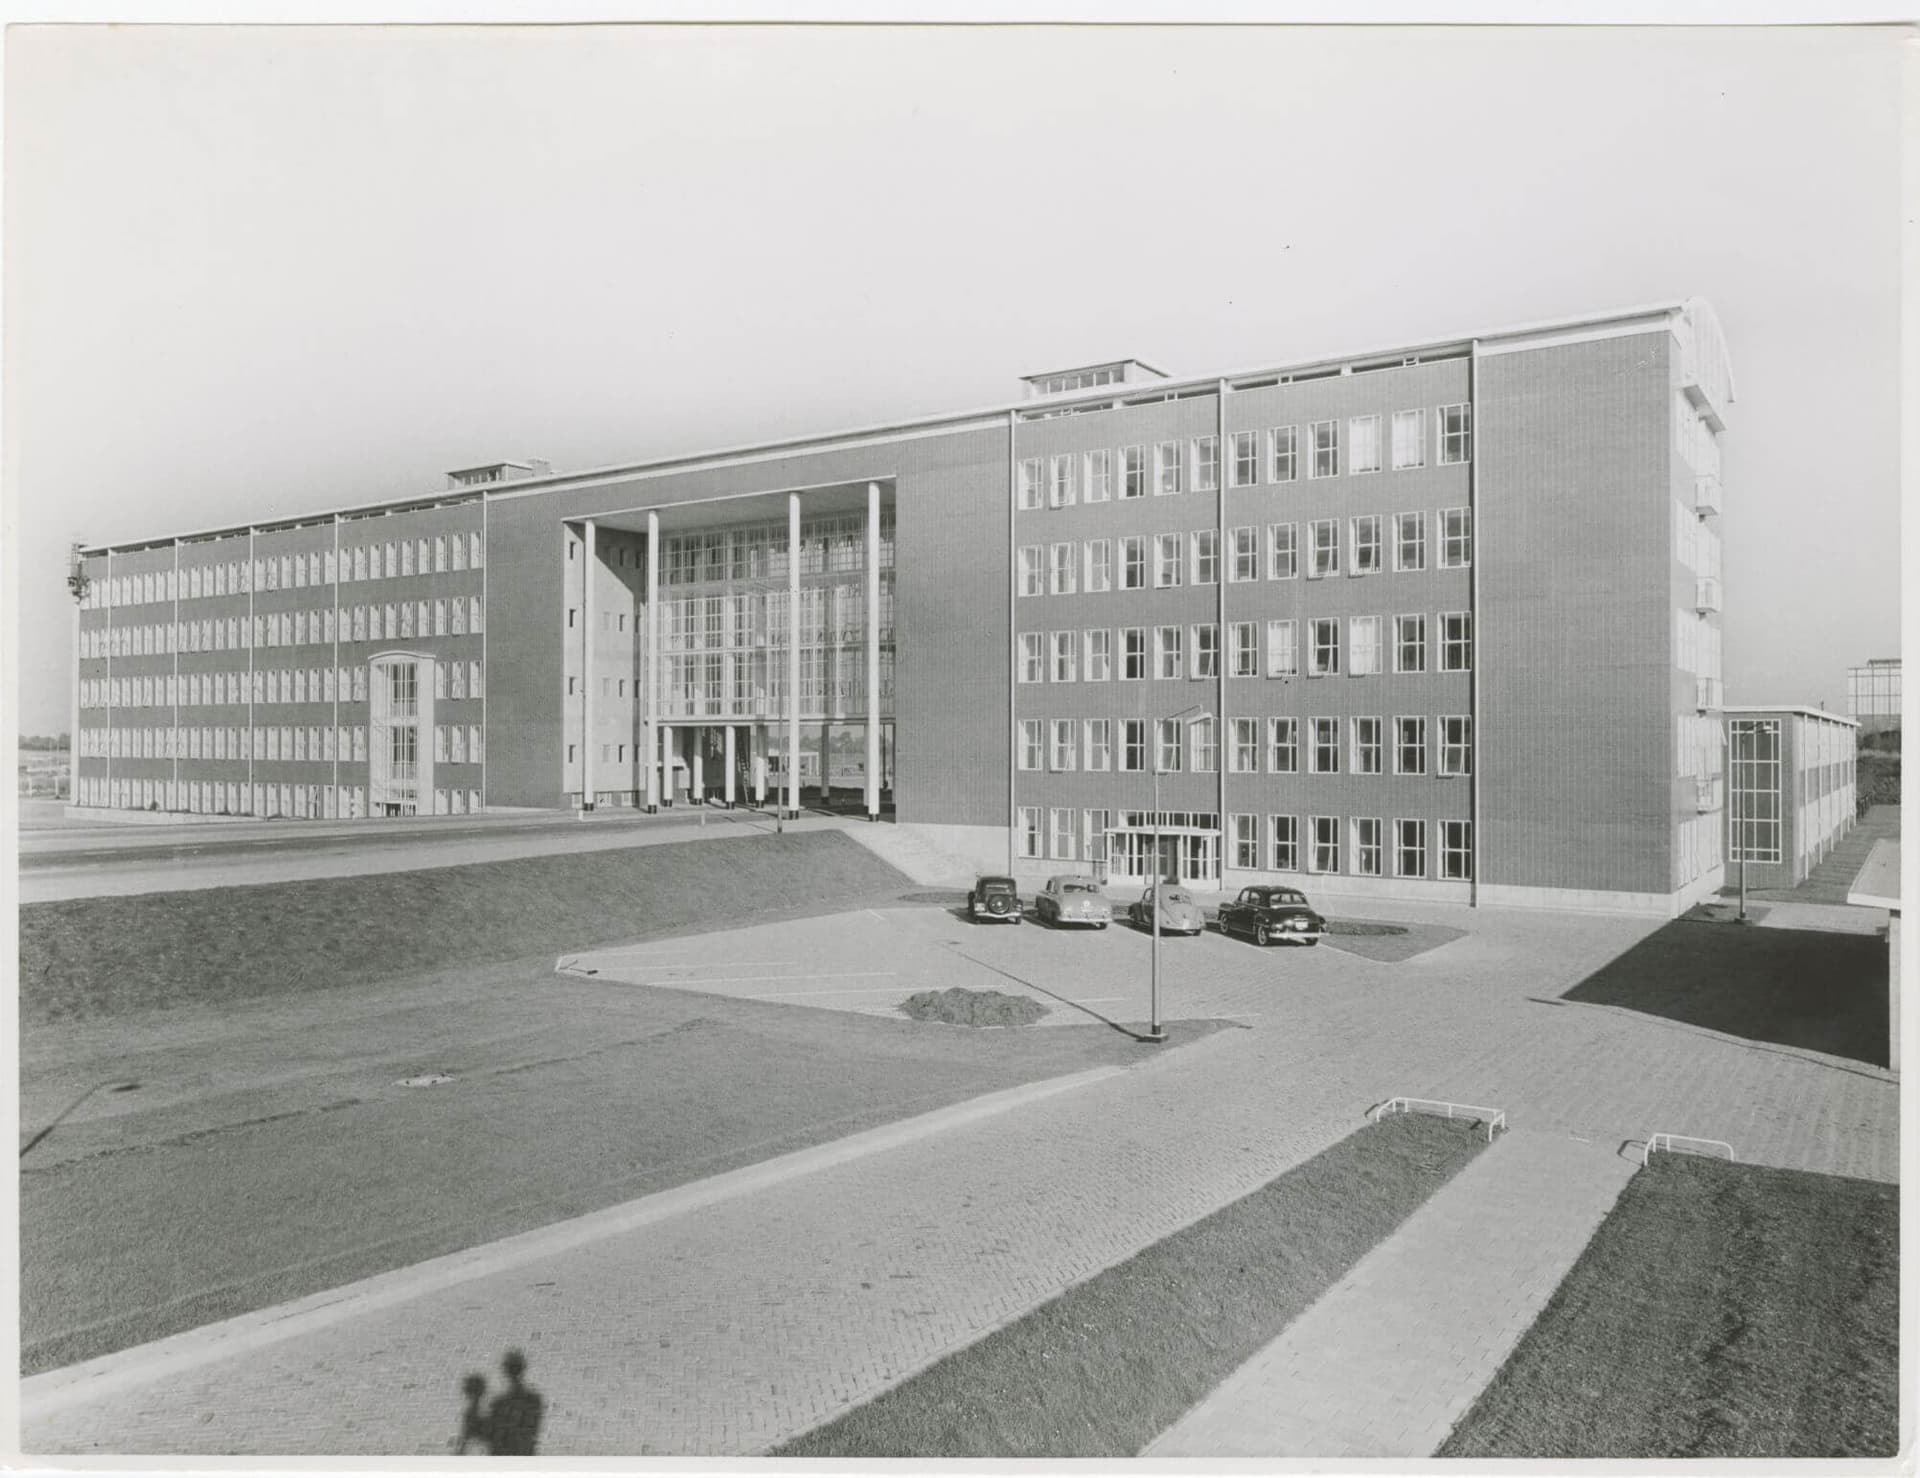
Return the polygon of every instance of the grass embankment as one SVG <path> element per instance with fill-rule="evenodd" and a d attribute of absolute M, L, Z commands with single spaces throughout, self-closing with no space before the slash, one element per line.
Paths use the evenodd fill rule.
<path fill-rule="evenodd" d="M 1901 786 L 1902 756 L 1896 747 L 1892 752 L 1862 749 L 1857 753 L 1855 778 L 1857 815 L 1863 818 L 1874 805 L 1901 805 Z"/>
<path fill-rule="evenodd" d="M 1098 1275 L 851 1412 L 776 1450 L 779 1457 L 1113 1457 L 1134 1455 L 1275 1336 L 1485 1146 L 1466 1123 L 1408 1116 L 1369 1126 L 1255 1192 Z"/>
<path fill-rule="evenodd" d="M 1897 1186 L 1668 1155 L 1635 1177 L 1528 1334 L 1437 1455 L 1441 1457 L 1559 1459 L 1868 1457 L 1892 1455 L 1897 1444 Z"/>
<path fill-rule="evenodd" d="M 862 846 L 836 833 L 800 833 L 561 855 L 367 876 L 35 904 L 20 909 L 20 1009 L 23 1026 L 146 1009 L 300 993 L 391 978 L 422 970 L 524 958 L 764 915 L 773 911 L 900 890 L 909 881 Z"/>

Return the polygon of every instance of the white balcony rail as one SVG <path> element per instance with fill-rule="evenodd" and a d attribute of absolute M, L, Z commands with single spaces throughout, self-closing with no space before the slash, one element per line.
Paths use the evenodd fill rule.
<path fill-rule="evenodd" d="M 1697 476 L 1695 480 L 1695 511 L 1700 514 L 1719 514 L 1722 510 L 1722 493 L 1720 476 L 1711 473 Z"/>
<path fill-rule="evenodd" d="M 1697 677 L 1696 682 L 1696 708 L 1703 711 L 1723 708 L 1723 687 L 1722 680 L 1710 677 Z"/>
<path fill-rule="evenodd" d="M 1705 577 L 1697 580 L 1695 604 L 1698 612 L 1703 613 L 1718 612 L 1721 608 L 1721 591 L 1720 582 L 1717 578 Z"/>
<path fill-rule="evenodd" d="M 1449 1119 L 1468 1118 L 1486 1125 L 1489 1144 L 1493 1139 L 1495 1131 L 1507 1129 L 1507 1118 L 1504 1111 L 1496 1108 L 1439 1100 L 1397 1096 L 1386 1101 L 1370 1111 L 1370 1116 L 1377 1122 L 1390 1113 L 1426 1112 L 1438 1115 L 1442 1114 Z"/>
<path fill-rule="evenodd" d="M 1696 810 L 1701 813 L 1715 812 L 1723 809 L 1723 790 L 1721 780 L 1717 777 L 1696 777 L 1695 783 L 1696 793 Z"/>
<path fill-rule="evenodd" d="M 1708 1147 L 1716 1147 L 1724 1152 L 1729 1164 L 1737 1160 L 1733 1147 L 1725 1141 L 1664 1132 L 1649 1134 L 1643 1149 L 1643 1166 L 1649 1163 L 1651 1154 L 1660 1149 L 1670 1153 L 1678 1152 L 1681 1145 Z"/>

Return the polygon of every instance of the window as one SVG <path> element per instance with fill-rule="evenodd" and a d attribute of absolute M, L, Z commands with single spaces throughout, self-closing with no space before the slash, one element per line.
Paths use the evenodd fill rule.
<path fill-rule="evenodd" d="M 1353 870 L 1356 875 L 1379 876 L 1383 871 L 1383 844 L 1382 821 L 1377 818 L 1355 818 L 1352 823 L 1353 839 Z"/>
<path fill-rule="evenodd" d="M 1258 434 L 1252 431 L 1233 433 L 1231 440 L 1232 457 L 1231 486 L 1237 487 L 1255 485 L 1259 479 Z"/>
<path fill-rule="evenodd" d="M 1350 644 L 1349 671 L 1354 676 L 1379 674 L 1383 669 L 1381 633 L 1382 618 L 1374 616 L 1352 618 L 1349 627 Z"/>
<path fill-rule="evenodd" d="M 1156 478 L 1155 493 L 1161 495 L 1182 493 L 1182 465 L 1183 445 L 1177 441 L 1163 441 L 1156 445 Z"/>
<path fill-rule="evenodd" d="M 1426 671 L 1426 619 L 1424 615 L 1403 615 L 1395 617 L 1395 671 L 1401 673 L 1419 673 Z"/>
<path fill-rule="evenodd" d="M 1340 654 L 1340 621 L 1336 618 L 1316 618 L 1310 623 L 1311 637 L 1308 672 L 1310 676 L 1336 675 L 1341 671 Z"/>
<path fill-rule="evenodd" d="M 1339 472 L 1339 429 L 1337 420 L 1313 422 L 1310 428 L 1311 450 L 1310 478 L 1336 477 Z"/>
<path fill-rule="evenodd" d="M 1242 526 L 1230 530 L 1230 556 L 1229 581 L 1239 583 L 1259 580 L 1259 568 L 1258 529 L 1253 526 Z"/>
<path fill-rule="evenodd" d="M 1160 773 L 1176 772 L 1183 768 L 1182 751 L 1183 740 L 1181 722 L 1177 719 L 1162 719 L 1156 723 L 1156 745 L 1155 768 Z"/>
<path fill-rule="evenodd" d="M 1050 680 L 1056 683 L 1069 683 L 1077 680 L 1077 633 L 1070 631 L 1051 633 L 1051 661 Z"/>
<path fill-rule="evenodd" d="M 1112 722 L 1109 718 L 1085 721 L 1085 768 L 1089 771 L 1109 771 L 1112 764 Z"/>
<path fill-rule="evenodd" d="M 1298 659 L 1296 641 L 1296 623 L 1291 620 L 1269 620 L 1267 628 L 1268 648 L 1267 677 L 1290 677 L 1298 672 Z"/>
<path fill-rule="evenodd" d="M 1155 542 L 1155 559 L 1154 584 L 1156 588 L 1177 587 L 1183 583 L 1184 565 L 1181 535 L 1176 533 L 1157 536 Z"/>
<path fill-rule="evenodd" d="M 1286 523 L 1268 525 L 1268 578 L 1273 580 L 1294 579 L 1298 573 L 1298 553 L 1297 524 Z"/>
<path fill-rule="evenodd" d="M 1084 634 L 1084 680 L 1090 682 L 1105 682 L 1111 678 L 1112 631 L 1104 628 L 1088 630 Z"/>
<path fill-rule="evenodd" d="M 1051 459 L 1049 469 L 1048 499 L 1050 507 L 1059 508 L 1071 506 L 1076 502 L 1076 458 L 1072 453 L 1054 455 Z"/>
<path fill-rule="evenodd" d="M 1398 819 L 1396 825 L 1395 877 L 1424 878 L 1427 872 L 1427 823 L 1421 819 Z"/>
<path fill-rule="evenodd" d="M 1352 721 L 1351 771 L 1355 774 L 1383 774 L 1383 721 L 1378 717 L 1354 717 Z"/>
<path fill-rule="evenodd" d="M 1040 458 L 1027 458 L 1019 463 L 1017 481 L 1017 507 L 1023 510 L 1037 509 L 1043 506 L 1043 479 L 1042 462 Z"/>
<path fill-rule="evenodd" d="M 1731 793 L 1728 809 L 1732 839 L 1727 856 L 1728 861 L 1778 862 L 1782 855 L 1782 759 L 1781 726 L 1778 720 L 1737 719 L 1728 721 L 1731 768 Z"/>
<path fill-rule="evenodd" d="M 1020 720 L 1019 729 L 1019 759 L 1018 768 L 1023 771 L 1036 771 L 1042 768 L 1044 759 L 1043 752 L 1044 737 L 1042 721 L 1037 719 Z"/>
<path fill-rule="evenodd" d="M 1350 572 L 1356 576 L 1380 572 L 1383 568 L 1382 537 L 1382 521 L 1379 515 L 1354 516 L 1350 521 L 1350 539 L 1352 552 Z"/>
<path fill-rule="evenodd" d="M 1443 776 L 1464 776 L 1472 773 L 1472 739 L 1471 718 L 1467 716 L 1442 716 L 1439 720 L 1441 747 L 1438 773 Z"/>
<path fill-rule="evenodd" d="M 1340 532 L 1337 520 L 1315 520 L 1309 525 L 1311 551 L 1308 578 L 1321 578 L 1339 575 Z"/>
<path fill-rule="evenodd" d="M 1191 740 L 1192 770 L 1197 773 L 1214 773 L 1218 767 L 1218 725 L 1213 717 L 1199 717 L 1190 722 Z"/>
<path fill-rule="evenodd" d="M 1107 859 L 1107 837 L 1111 819 L 1110 812 L 1103 809 L 1088 809 L 1083 812 L 1084 838 L 1084 856 L 1089 862 L 1104 863 Z"/>
<path fill-rule="evenodd" d="M 1316 717 L 1311 719 L 1312 743 L 1310 754 L 1312 774 L 1335 774 L 1340 772 L 1340 720 L 1332 717 Z"/>
<path fill-rule="evenodd" d="M 1378 414 L 1351 418 L 1349 422 L 1349 470 L 1352 474 L 1377 473 L 1381 468 L 1380 419 Z"/>
<path fill-rule="evenodd" d="M 1392 419 L 1392 465 L 1395 470 L 1422 467 L 1425 463 L 1425 410 L 1422 408 L 1395 412 Z"/>
<path fill-rule="evenodd" d="M 1087 503 L 1105 502 L 1111 498 L 1113 474 L 1113 459 L 1111 450 L 1102 449 L 1085 453 L 1085 474 L 1083 499 Z"/>
<path fill-rule="evenodd" d="M 1124 771 L 1137 772 L 1144 771 L 1146 764 L 1146 721 L 1142 719 L 1127 719 L 1121 721 L 1121 736 L 1122 742 L 1120 769 Z"/>
<path fill-rule="evenodd" d="M 1051 737 L 1050 768 L 1057 772 L 1072 772 L 1077 766 L 1076 738 L 1076 724 L 1074 720 L 1062 719 L 1053 721 Z"/>
<path fill-rule="evenodd" d="M 1146 536 L 1128 536 L 1119 541 L 1121 568 L 1121 589 L 1126 590 L 1145 589 L 1147 584 Z"/>
<path fill-rule="evenodd" d="M 1443 509 L 1439 514 L 1442 538 L 1440 564 L 1441 568 L 1463 568 L 1471 563 L 1471 511 L 1466 508 Z"/>
<path fill-rule="evenodd" d="M 1311 818 L 1313 833 L 1310 871 L 1317 873 L 1338 873 L 1340 866 L 1340 825 L 1338 817 L 1316 816 Z"/>
<path fill-rule="evenodd" d="M 1423 775 L 1427 773 L 1426 722 L 1425 717 L 1398 717 L 1396 721 L 1396 761 L 1395 774 L 1412 776 Z"/>
<path fill-rule="evenodd" d="M 1438 462 L 1444 465 L 1465 463 L 1471 459 L 1470 407 L 1467 403 L 1440 407 L 1437 414 L 1437 426 L 1439 445 Z"/>
<path fill-rule="evenodd" d="M 1041 818 L 1041 808 L 1024 806 L 1018 808 L 1019 855 L 1024 858 L 1038 858 L 1042 855 Z"/>
<path fill-rule="evenodd" d="M 1196 585 L 1217 585 L 1219 578 L 1219 542 L 1217 529 L 1194 530 L 1190 536 L 1190 550 L 1192 583 Z"/>
<path fill-rule="evenodd" d="M 1190 677 L 1197 679 L 1217 679 L 1219 672 L 1219 637 L 1217 624 L 1207 623 L 1191 626 L 1191 659 Z"/>
<path fill-rule="evenodd" d="M 1251 622 L 1235 622 L 1229 626 L 1229 640 L 1231 659 L 1230 675 L 1237 677 L 1255 677 L 1259 675 L 1258 658 L 1257 625 Z"/>
<path fill-rule="evenodd" d="M 1253 814 L 1231 814 L 1229 818 L 1229 826 L 1231 853 L 1231 867 L 1250 870 L 1258 868 L 1258 817 Z"/>
<path fill-rule="evenodd" d="M 1449 880 L 1470 880 L 1472 876 L 1472 826 L 1470 820 L 1441 821 L 1442 850 L 1441 855 L 1441 878 Z"/>
<path fill-rule="evenodd" d="M 1443 613 L 1440 617 L 1442 644 L 1441 671 L 1470 671 L 1472 666 L 1472 633 L 1470 613 Z"/>
<path fill-rule="evenodd" d="M 1292 717 L 1274 717 L 1269 720 L 1269 754 L 1268 767 L 1270 772 L 1280 774 L 1299 773 L 1299 719 Z"/>
<path fill-rule="evenodd" d="M 1043 559 L 1042 546 L 1020 546 L 1017 559 L 1018 579 L 1018 594 L 1023 597 L 1039 596 L 1044 592 Z"/>
<path fill-rule="evenodd" d="M 1182 629 L 1177 626 L 1160 626 L 1155 629 L 1155 676 L 1161 680 L 1181 678 L 1184 657 L 1182 635 Z"/>
<path fill-rule="evenodd" d="M 1395 557 L 1395 569 L 1400 572 L 1416 572 L 1424 569 L 1426 561 L 1426 519 L 1423 511 L 1396 514 L 1395 523 L 1396 550 Z"/>
<path fill-rule="evenodd" d="M 1192 488 L 1196 491 L 1216 491 L 1219 485 L 1219 442 L 1215 436 L 1193 438 L 1192 447 Z"/>
<path fill-rule="evenodd" d="M 1229 768 L 1231 773 L 1257 773 L 1259 766 L 1259 721 L 1254 718 L 1233 718 L 1231 722 L 1231 748 L 1229 754 Z"/>
<path fill-rule="evenodd" d="M 1143 497 L 1147 490 L 1147 467 L 1145 446 L 1136 445 L 1121 448 L 1122 472 L 1121 498 L 1128 499 Z"/>
<path fill-rule="evenodd" d="M 1122 640 L 1122 681 L 1144 680 L 1147 675 L 1147 654 L 1145 628 L 1123 628 L 1121 632 Z"/>
<path fill-rule="evenodd" d="M 1073 543 L 1054 543 L 1050 549 L 1050 589 L 1053 594 L 1073 594 L 1076 590 L 1076 549 Z"/>
<path fill-rule="evenodd" d="M 1105 538 L 1087 541 L 1085 548 L 1085 570 L 1084 589 L 1090 593 L 1103 592 L 1111 590 L 1113 575 L 1113 553 L 1111 541 Z"/>
<path fill-rule="evenodd" d="M 1299 846 L 1298 817 L 1290 815 L 1274 815 L 1269 818 L 1271 842 L 1270 866 L 1276 871 L 1295 872 L 1299 871 Z"/>
<path fill-rule="evenodd" d="M 1054 808 L 1050 811 L 1051 857 L 1061 860 L 1073 860 L 1075 856 L 1076 830 L 1076 818 L 1074 810 L 1067 808 Z"/>

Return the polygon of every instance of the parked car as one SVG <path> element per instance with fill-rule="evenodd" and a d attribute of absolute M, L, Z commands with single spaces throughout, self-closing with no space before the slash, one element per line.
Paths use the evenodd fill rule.
<path fill-rule="evenodd" d="M 978 878 L 967 896 L 968 915 L 971 919 L 1016 923 L 1022 922 L 1023 910 L 1015 878 L 999 875 L 983 875 Z"/>
<path fill-rule="evenodd" d="M 1098 883 L 1092 877 L 1067 875 L 1049 878 L 1035 899 L 1036 918 L 1051 925 L 1072 924 L 1090 924 L 1103 930 L 1111 921 L 1111 907 L 1100 891 Z"/>
<path fill-rule="evenodd" d="M 1138 900 L 1128 905 L 1128 921 L 1139 928 L 1151 929 L 1157 903 L 1160 932 L 1193 935 L 1202 933 L 1205 926 L 1205 913 L 1186 889 L 1171 886 L 1158 888 L 1151 886 L 1145 889 Z"/>
<path fill-rule="evenodd" d="M 1317 944 L 1325 931 L 1326 920 L 1312 908 L 1306 896 L 1297 889 L 1280 886 L 1250 886 L 1243 889 L 1236 900 L 1221 905 L 1216 916 L 1222 934 L 1241 933 L 1260 946 L 1276 941 L 1309 945 Z"/>

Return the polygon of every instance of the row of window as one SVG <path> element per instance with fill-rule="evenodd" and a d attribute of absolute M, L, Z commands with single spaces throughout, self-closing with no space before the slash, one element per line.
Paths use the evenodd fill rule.
<path fill-rule="evenodd" d="M 288 646 L 332 644 L 337 641 L 378 641 L 481 634 L 484 630 L 484 604 L 478 595 L 339 607 L 337 618 L 333 606 L 257 614 L 250 620 L 241 616 L 83 629 L 80 635 L 81 658 L 127 657 Z"/>
<path fill-rule="evenodd" d="M 260 669 L 81 680 L 80 697 L 82 708 L 161 708 L 257 704 L 366 701 L 368 697 L 368 667 L 363 665 L 337 668 Z M 433 664 L 435 697 L 456 700 L 484 698 L 483 666 L 478 662 L 438 661 Z"/>
<path fill-rule="evenodd" d="M 1225 731 L 1227 771 L 1236 774 L 1386 774 L 1390 749 L 1393 775 L 1418 776 L 1434 775 L 1452 778 L 1471 774 L 1474 759 L 1471 716 L 1441 715 L 1431 720 L 1426 716 L 1403 716 L 1230 718 Z M 1189 719 L 1024 719 L 1018 724 L 1017 767 L 1024 772 L 1145 772 L 1152 740 L 1151 766 L 1159 773 L 1215 773 L 1219 767 L 1222 733 L 1214 716 Z"/>
<path fill-rule="evenodd" d="M 748 648 L 785 643 L 789 628 L 787 591 L 763 591 L 661 601 L 660 647 L 668 651 L 699 651 Z M 799 592 L 801 643 L 864 643 L 867 637 L 865 592 L 858 583 L 810 587 Z M 599 629 L 610 634 L 626 633 L 644 630 L 644 611 L 600 610 Z M 877 612 L 883 642 L 891 642 L 895 605 L 892 575 L 883 576 Z M 576 608 L 569 608 L 568 628 L 577 628 Z"/>
<path fill-rule="evenodd" d="M 659 577 L 661 585 L 720 583 L 732 580 L 771 579 L 787 577 L 788 524 L 782 520 L 758 525 L 664 536 Z M 800 572 L 801 576 L 860 572 L 866 565 L 867 519 L 863 512 L 805 520 L 800 535 Z M 879 563 L 882 570 L 893 566 L 895 550 L 893 513 L 883 510 L 880 524 Z M 622 547 L 616 551 L 616 562 L 625 565 L 629 551 Z M 643 548 L 630 550 L 635 566 L 643 561 Z"/>
<path fill-rule="evenodd" d="M 81 730 L 81 756 L 128 759 L 152 759 L 359 762 L 367 761 L 368 725 L 338 725 L 169 726 L 97 728 Z M 484 730 L 477 724 L 444 724 L 434 726 L 434 759 L 444 763 L 484 763 Z M 413 736 L 411 729 L 394 732 Z"/>
<path fill-rule="evenodd" d="M 1310 422 L 1304 440 L 1297 425 L 1236 432 L 1229 436 L 1227 474 L 1230 488 L 1288 482 L 1341 476 L 1348 475 L 1379 473 L 1386 464 L 1399 471 L 1426 467 L 1429 453 L 1427 408 L 1392 412 L 1389 426 L 1390 459 L 1383 447 L 1383 417 L 1373 414 L 1347 418 L 1344 429 L 1338 418 Z M 1218 436 L 1210 435 L 1120 447 L 1026 458 L 1019 461 L 1016 483 L 1018 508 L 1025 510 L 1161 495 L 1218 490 L 1222 455 Z M 1458 404 L 1435 408 L 1431 452 L 1439 465 L 1465 464 L 1471 457 L 1470 405 Z"/>
<path fill-rule="evenodd" d="M 1432 825 L 1422 818 L 1306 816 L 1272 814 L 1263 819 L 1258 813 L 1231 813 L 1227 818 L 1225 863 L 1238 870 L 1468 881 L 1473 876 L 1472 824 L 1466 820 L 1444 820 Z M 1022 858 L 1103 864 L 1110 861 L 1108 809 L 1017 807 L 1016 848 Z M 1214 838 L 1205 837 L 1200 853 L 1212 855 Z M 1204 860 L 1196 871 L 1213 872 Z"/>
<path fill-rule="evenodd" d="M 1016 558 L 1018 595 L 1025 597 L 1219 584 L 1223 564 L 1219 529 L 1200 530 L 1020 546 Z M 1342 519 L 1308 521 L 1303 549 L 1298 522 L 1267 524 L 1263 543 L 1258 525 L 1228 529 L 1224 576 L 1229 583 L 1305 578 L 1335 578 L 1343 573 Z M 1419 572 L 1429 568 L 1429 520 L 1425 510 L 1391 515 L 1358 515 L 1345 520 L 1345 574 L 1360 577 L 1392 571 Z M 1471 511 L 1452 507 L 1434 514 L 1433 568 L 1465 569 L 1472 560 Z"/>
<path fill-rule="evenodd" d="M 107 608 L 369 580 L 480 569 L 484 567 L 484 542 L 480 531 L 344 546 L 336 555 L 333 549 L 184 566 L 116 576 L 92 583 L 81 605 L 88 608 Z"/>
<path fill-rule="evenodd" d="M 1265 623 L 1265 665 L 1260 650 L 1261 622 L 1237 622 L 1227 625 L 1227 676 L 1287 679 L 1301 674 L 1300 634 L 1305 634 L 1305 675 L 1309 677 L 1380 675 L 1390 669 L 1397 674 L 1420 674 L 1430 670 L 1429 632 L 1436 634 L 1438 651 L 1431 654 L 1433 672 L 1470 672 L 1473 660 L 1472 614 L 1443 611 L 1430 622 L 1426 614 L 1346 617 L 1325 618 L 1270 620 Z M 1018 633 L 1015 677 L 1022 684 L 1121 681 L 1218 679 L 1221 669 L 1220 627 L 1213 623 Z"/>
<path fill-rule="evenodd" d="M 164 810 L 197 814 L 324 819 L 349 819 L 367 816 L 367 787 L 360 785 L 265 783 L 187 780 L 176 781 L 131 777 L 81 777 L 76 786 L 77 803 L 90 806 Z M 480 814 L 484 809 L 480 789 L 439 787 L 433 791 L 433 814 Z"/>

